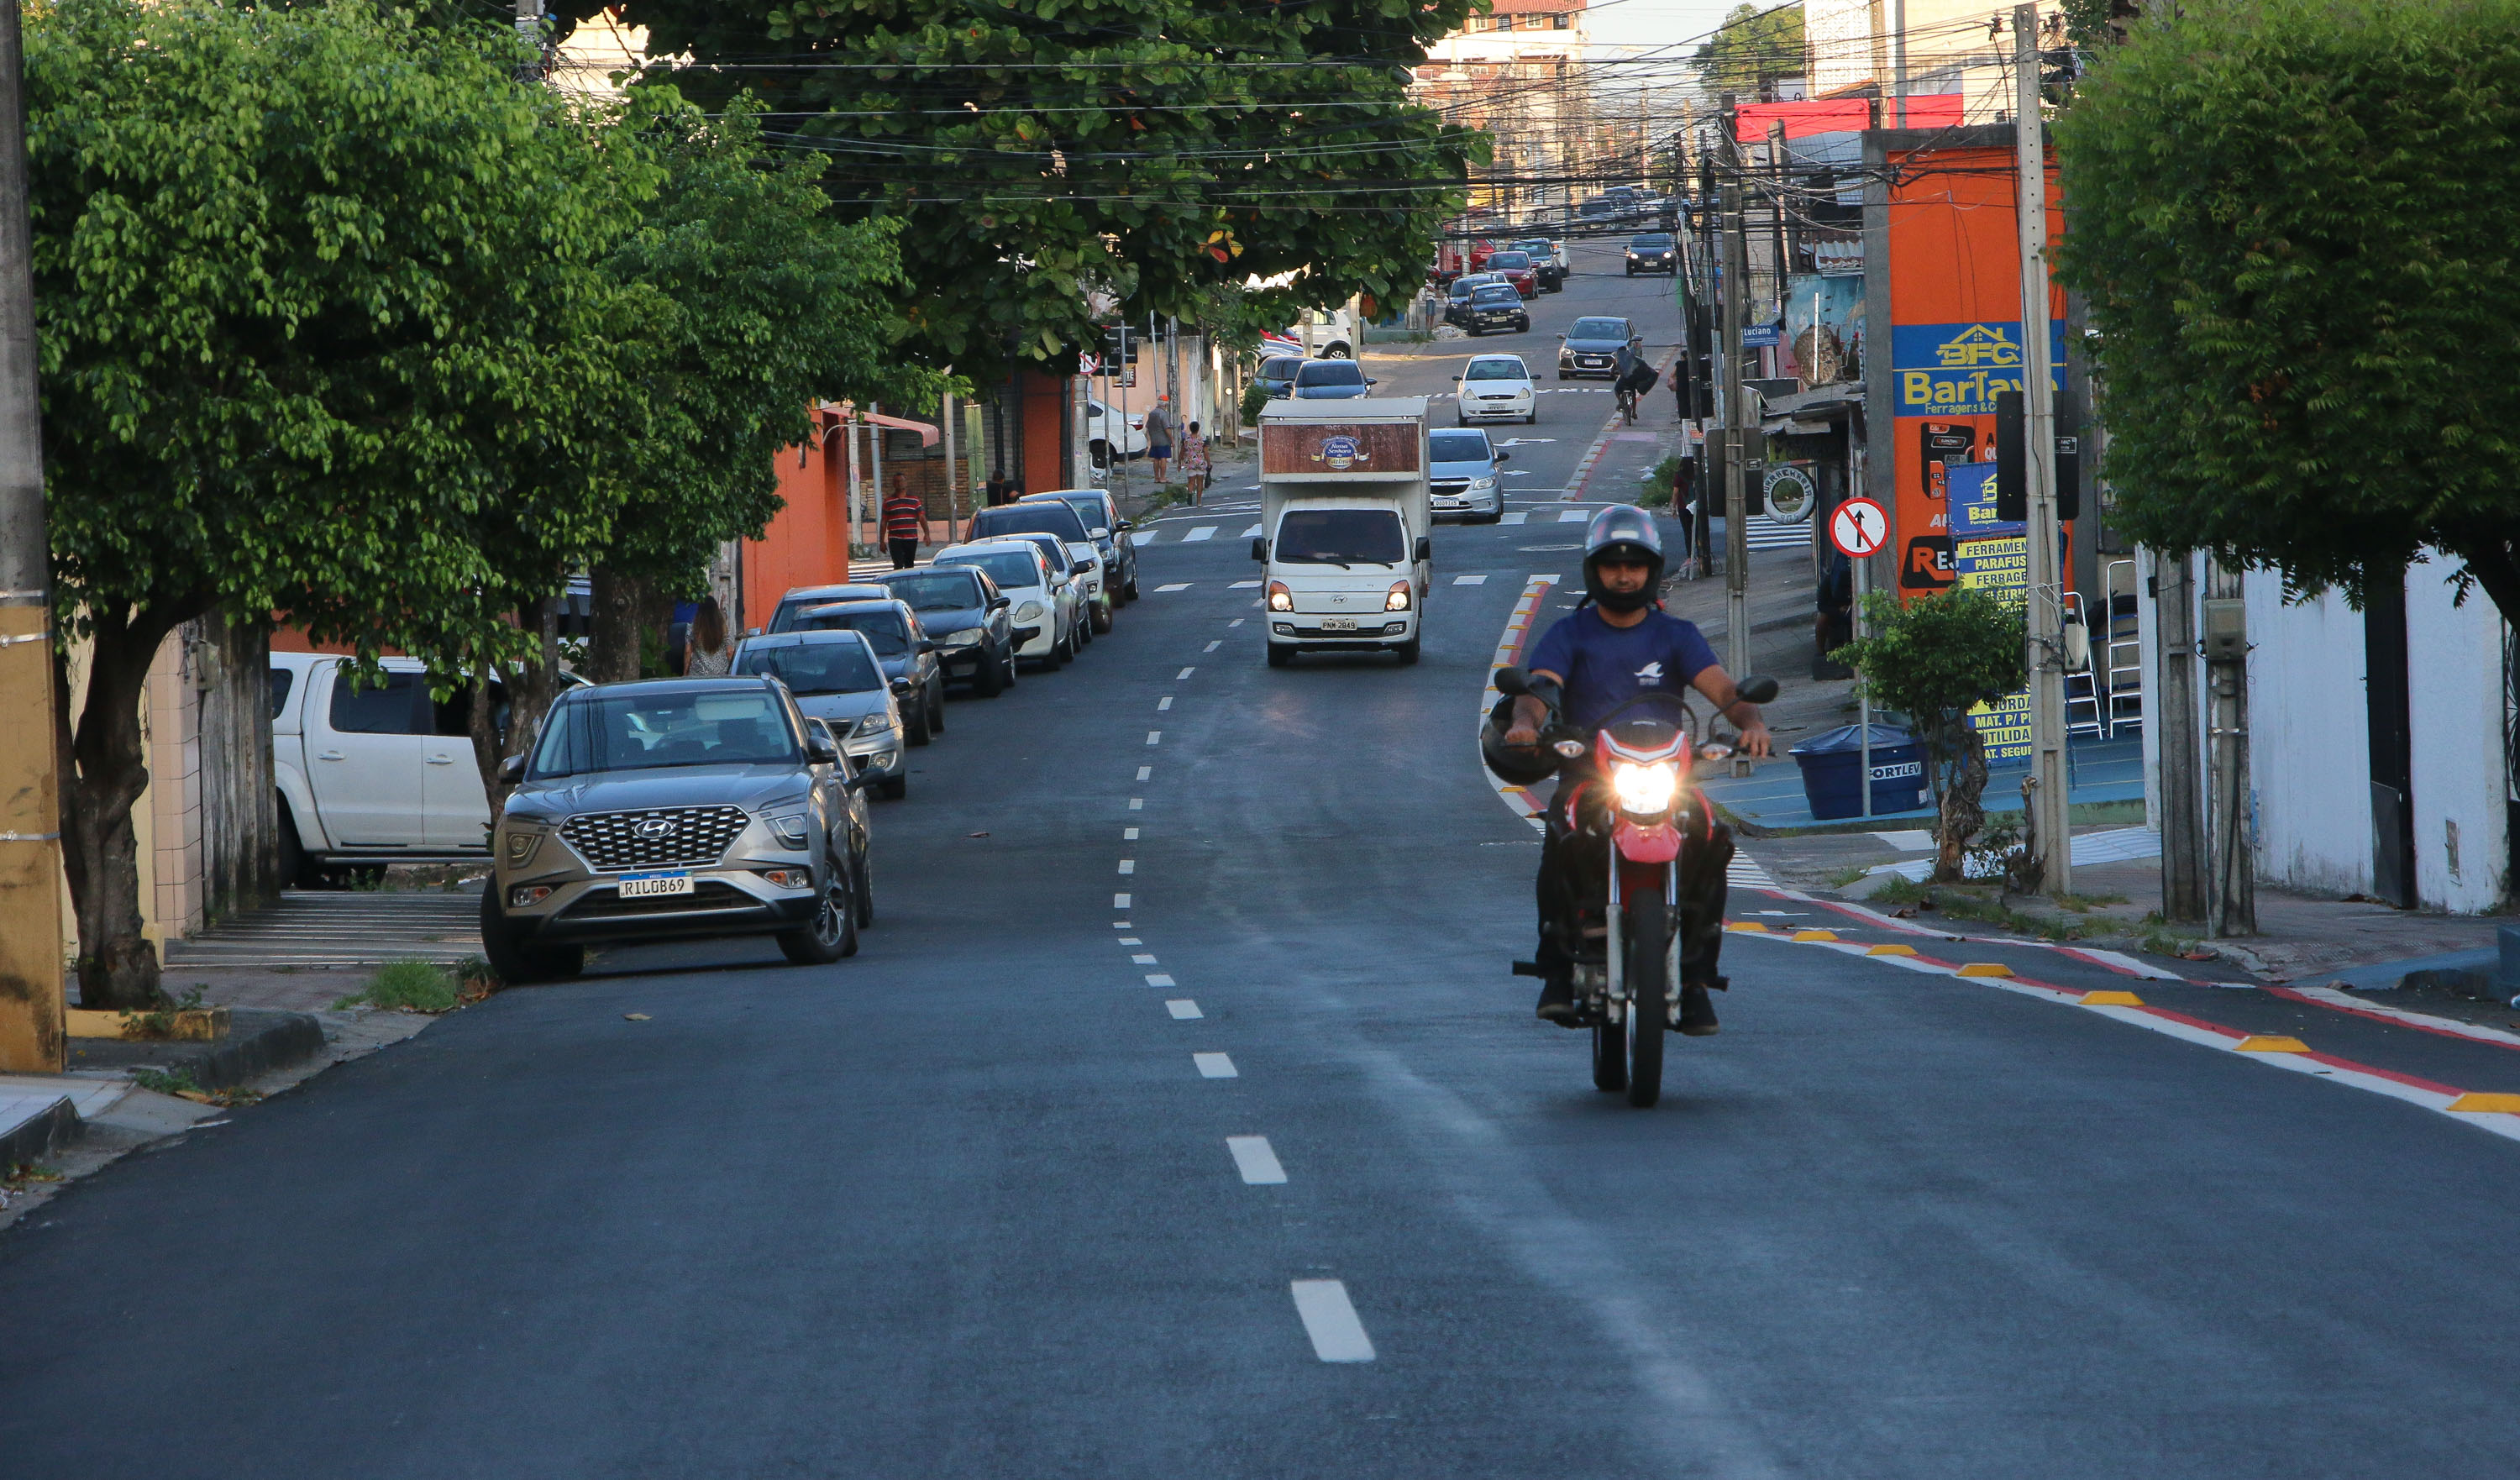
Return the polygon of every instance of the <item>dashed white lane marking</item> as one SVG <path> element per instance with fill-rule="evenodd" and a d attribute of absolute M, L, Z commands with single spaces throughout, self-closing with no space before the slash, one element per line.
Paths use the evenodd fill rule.
<path fill-rule="evenodd" d="M 1245 538 L 1257 537 L 1263 533 L 1263 525 L 1255 523 L 1243 531 L 1240 537 Z"/>
<path fill-rule="evenodd" d="M 1198 1053 L 1193 1054 L 1194 1062 L 1201 1076 L 1209 1079 L 1238 1078 L 1238 1073 L 1229 1054 L 1224 1053 Z"/>
<path fill-rule="evenodd" d="M 1176 1020 L 1193 1020 L 1202 1018 L 1203 1014 L 1194 1001 L 1187 999 L 1170 999 L 1165 1004 L 1171 1017 Z"/>
<path fill-rule="evenodd" d="M 1182 543 L 1200 542 L 1213 539 L 1218 532 L 1218 526 L 1198 526 L 1188 531 L 1183 537 Z"/>
<path fill-rule="evenodd" d="M 1113 920 L 1113 928 L 1122 930 L 1126 930 L 1132 928 L 1132 924 L 1129 920 Z"/>
<path fill-rule="evenodd" d="M 1144 797 L 1131 797 L 1128 804 L 1129 810 L 1143 810 L 1144 802 Z"/>
<path fill-rule="evenodd" d="M 1145 976 L 1146 984 L 1150 987 L 1165 988 L 1178 985 L 1170 975 L 1162 973 L 1149 973 Z"/>
<path fill-rule="evenodd" d="M 1142 940 L 1136 937 L 1124 937 L 1119 938 L 1115 943 L 1125 946 L 1137 946 L 1143 944 Z"/>
<path fill-rule="evenodd" d="M 1158 730 L 1152 730 L 1148 733 L 1146 743 L 1149 746 L 1153 746 L 1159 744 L 1162 732 Z"/>
<path fill-rule="evenodd" d="M 1135 779 L 1140 782 L 1146 782 L 1151 778 L 1151 766 L 1141 766 Z"/>
<path fill-rule="evenodd" d="M 1474 586 L 1483 585 L 1488 578 L 1484 573 L 1457 575 L 1452 583 L 1457 586 Z"/>
<path fill-rule="evenodd" d="M 1359 1363 L 1374 1361 L 1375 1353 L 1341 1280 L 1333 1279 L 1301 1279 L 1292 1281 L 1290 1286 L 1295 1306 L 1319 1360 L 1328 1363 Z"/>
<path fill-rule="evenodd" d="M 1185 666 L 1177 673 L 1177 681 L 1189 679 L 1195 671 L 1194 666 Z"/>
<path fill-rule="evenodd" d="M 1213 640 L 1206 645 L 1202 651 L 1205 652 L 1214 652 L 1221 645 L 1222 640 Z"/>
<path fill-rule="evenodd" d="M 1124 828 L 1123 840 L 1137 840 L 1140 836 L 1140 829 L 1134 827 Z"/>
<path fill-rule="evenodd" d="M 1118 864 L 1118 873 L 1125 875 L 1134 874 L 1134 859 L 1121 859 Z"/>
<path fill-rule="evenodd" d="M 1229 590 L 1240 590 L 1259 589 L 1261 583 L 1257 580 L 1242 580 L 1230 583 Z"/>
<path fill-rule="evenodd" d="M 1113 909 L 1127 909 L 1131 907 L 1132 896 L 1126 892 L 1113 894 Z M 1115 926 L 1125 927 L 1126 921 L 1115 922 Z"/>
<path fill-rule="evenodd" d="M 1159 585 L 1154 589 L 1157 594 L 1175 593 L 1189 589 L 1192 583 L 1185 582 Z"/>
<path fill-rule="evenodd" d="M 1527 512 L 1511 512 L 1504 515 L 1500 522 L 1508 526 L 1525 524 L 1529 516 Z"/>
<path fill-rule="evenodd" d="M 1157 964 L 1157 958 L 1154 954 L 1139 953 L 1132 956 L 1132 964 Z"/>
<path fill-rule="evenodd" d="M 1231 628 L 1238 627 L 1244 624 L 1245 619 L 1238 617 L 1229 621 L 1227 625 Z"/>
<path fill-rule="evenodd" d="M 1286 1184 L 1287 1179 L 1282 1167 L 1266 1138 L 1257 1136 L 1227 1137 L 1227 1144 L 1244 1184 L 1255 1186 Z"/>
<path fill-rule="evenodd" d="M 1170 710 L 1173 702 L 1173 696 L 1165 695 L 1159 701 L 1157 708 L 1159 712 Z"/>
<path fill-rule="evenodd" d="M 1561 523 L 1574 522 L 1586 522 L 1593 516 L 1588 513 L 1581 510 L 1568 510 L 1559 515 L 1557 521 Z"/>

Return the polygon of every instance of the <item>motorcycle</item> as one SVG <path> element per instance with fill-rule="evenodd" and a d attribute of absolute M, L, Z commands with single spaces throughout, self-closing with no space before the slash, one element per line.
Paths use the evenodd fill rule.
<path fill-rule="evenodd" d="M 1711 836 L 1710 815 L 1691 784 L 1692 762 L 1730 757 L 1731 744 L 1694 739 L 1695 718 L 1685 697 L 1670 694 L 1645 694 L 1605 718 L 1588 738 L 1560 721 L 1557 686 L 1509 666 L 1494 674 L 1501 713 L 1518 696 L 1538 697 L 1550 711 L 1540 731 L 1542 765 L 1552 771 L 1590 756 L 1594 774 L 1570 785 L 1607 786 L 1607 827 L 1598 872 L 1579 856 L 1563 860 L 1573 908 L 1552 927 L 1572 961 L 1580 1024 L 1591 1027 L 1596 1089 L 1624 1093 L 1631 1106 L 1651 1107 L 1660 1098 L 1664 1031 L 1679 1027 L 1682 944 L 1686 934 L 1681 883 L 1689 824 Z M 1772 678 L 1749 676 L 1737 685 L 1741 697 L 1756 704 L 1773 700 L 1778 686 Z M 1563 841 L 1571 850 L 1592 845 L 1580 801 L 1566 810 L 1577 825 Z M 1545 975 L 1538 963 L 1515 962 L 1516 975 Z M 1657 708 L 1665 715 L 1621 718 L 1632 710 Z"/>

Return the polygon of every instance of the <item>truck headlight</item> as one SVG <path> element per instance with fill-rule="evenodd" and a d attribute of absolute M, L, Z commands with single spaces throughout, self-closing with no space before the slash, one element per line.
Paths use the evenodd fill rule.
<path fill-rule="evenodd" d="M 1275 611 L 1292 611 L 1291 591 L 1282 582 L 1273 580 L 1268 584 L 1266 596 L 1268 609 Z"/>
<path fill-rule="evenodd" d="M 1386 611 L 1403 611 L 1411 609 L 1413 591 L 1411 582 L 1404 580 L 1392 583 L 1386 598 Z"/>

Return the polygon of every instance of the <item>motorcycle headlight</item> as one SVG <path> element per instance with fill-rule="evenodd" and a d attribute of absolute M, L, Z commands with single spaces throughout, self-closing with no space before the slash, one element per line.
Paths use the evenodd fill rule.
<path fill-rule="evenodd" d="M 1622 764 L 1613 771 L 1613 787 L 1623 810 L 1633 814 L 1651 815 L 1669 811 L 1677 792 L 1679 781 L 1678 769 L 1669 763 Z"/>

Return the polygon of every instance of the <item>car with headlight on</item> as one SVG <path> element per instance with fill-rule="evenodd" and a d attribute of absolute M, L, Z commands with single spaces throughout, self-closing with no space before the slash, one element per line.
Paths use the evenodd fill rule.
<path fill-rule="evenodd" d="M 786 685 L 802 714 L 828 720 L 851 761 L 853 773 L 871 778 L 865 785 L 886 799 L 906 796 L 908 734 L 903 709 L 910 698 L 906 682 L 888 676 L 875 648 L 864 634 L 845 629 L 748 637 L 739 645 L 733 662 L 737 675 L 776 678 Z"/>
<path fill-rule="evenodd" d="M 1499 522 L 1503 514 L 1503 499 L 1496 469 L 1510 459 L 1508 453 L 1494 447 L 1484 428 L 1435 428 L 1428 432 L 1429 484 L 1432 514 L 1439 517 L 1448 515 L 1461 516 L 1464 521 Z"/>
<path fill-rule="evenodd" d="M 869 774 L 854 775 L 784 683 L 756 676 L 589 685 L 557 700 L 530 750 L 502 766 L 503 779 L 516 783 L 493 835 L 493 870 L 483 889 L 480 918 L 484 954 L 504 980 L 519 983 L 575 975 L 588 947 L 769 934 L 797 964 L 829 964 L 856 952 L 860 908 L 859 845 L 850 835 L 850 810 L 840 791 L 872 785 Z M 856 643 L 871 666 L 872 654 L 853 634 L 832 634 L 822 641 Z"/>
<path fill-rule="evenodd" d="M 1616 357 L 1620 349 L 1628 345 L 1635 336 L 1629 320 L 1623 317 L 1590 316 L 1576 319 L 1561 339 L 1556 368 L 1559 381 L 1580 377 L 1614 380 L 1616 376 Z"/>
<path fill-rule="evenodd" d="M 1667 233 L 1644 233 L 1633 238 L 1626 251 L 1626 275 L 1633 276 L 1641 272 L 1677 275 L 1678 269 L 1678 254 L 1675 237 Z"/>
<path fill-rule="evenodd" d="M 1529 371 L 1520 357 L 1508 353 L 1472 356 L 1456 380 L 1457 422 L 1463 426 L 1481 421 L 1518 421 L 1528 424 L 1536 423 L 1536 390 Z"/>
<path fill-rule="evenodd" d="M 968 565 L 982 569 L 1011 602 L 1012 636 L 1017 659 L 1040 662 L 1046 670 L 1060 667 L 1075 652 L 1081 608 L 1076 583 L 1065 570 L 1052 566 L 1041 546 L 1026 538 L 970 542 L 947 547 L 935 555 L 930 567 Z"/>
<path fill-rule="evenodd" d="M 878 655 L 887 682 L 893 686 L 907 720 L 909 744 L 922 747 L 945 730 L 945 676 L 937 646 L 929 637 L 915 611 L 886 588 L 881 600 L 833 604 L 810 607 L 799 613 L 790 631 L 853 630 L 866 637 Z"/>
<path fill-rule="evenodd" d="M 1011 600 L 979 569 L 964 565 L 938 566 L 932 564 L 880 574 L 872 578 L 909 605 L 935 650 L 944 678 L 969 683 L 978 696 L 993 697 L 1015 681 Z"/>

